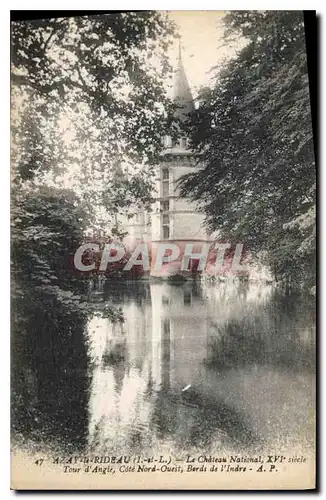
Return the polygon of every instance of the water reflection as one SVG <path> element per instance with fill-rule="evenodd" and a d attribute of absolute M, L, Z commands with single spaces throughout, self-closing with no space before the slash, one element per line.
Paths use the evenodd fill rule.
<path fill-rule="evenodd" d="M 302 449 L 306 452 L 314 443 L 315 344 L 314 303 L 311 298 L 294 295 L 287 297 L 277 294 L 271 286 L 227 282 L 214 285 L 194 282 L 180 284 L 139 282 L 103 283 L 103 292 L 92 294 L 100 312 L 104 304 L 122 307 L 126 322 L 114 324 L 98 316 L 87 318 L 65 315 L 61 308 L 56 311 L 56 321 L 40 323 L 41 312 L 20 325 L 13 337 L 12 391 L 14 435 L 38 449 L 45 448 L 70 453 L 76 452 L 157 454 L 186 452 L 229 453 L 269 450 Z"/>
<path fill-rule="evenodd" d="M 105 285 L 105 302 L 122 305 L 125 318 L 125 324 L 113 325 L 103 318 L 90 318 L 88 325 L 91 353 L 95 363 L 88 406 L 88 449 L 98 452 L 160 453 L 196 449 L 204 452 L 283 448 L 296 447 L 299 443 L 312 447 L 314 435 L 314 343 L 313 304 L 307 298 L 295 296 L 285 298 L 276 294 L 270 286 L 227 283 L 216 285 L 192 283 L 179 284 L 135 282 L 117 285 Z"/>

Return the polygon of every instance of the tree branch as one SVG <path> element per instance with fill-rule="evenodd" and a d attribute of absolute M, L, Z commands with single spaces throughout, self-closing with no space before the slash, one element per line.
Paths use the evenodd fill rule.
<path fill-rule="evenodd" d="M 56 32 L 56 31 L 53 27 L 52 33 L 50 33 L 49 37 L 47 39 L 44 44 L 44 53 L 45 53 L 48 47 L 51 40 Z"/>

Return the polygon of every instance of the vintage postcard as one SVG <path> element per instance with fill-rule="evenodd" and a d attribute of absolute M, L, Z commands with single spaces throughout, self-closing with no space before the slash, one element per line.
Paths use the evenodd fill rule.
<path fill-rule="evenodd" d="M 306 490 L 315 488 L 316 332 L 315 302 L 316 290 L 316 179 L 304 18 L 303 11 L 132 11 L 77 15 L 24 16 L 13 12 L 11 24 L 11 263 L 12 324 L 11 341 L 11 488 L 17 490 L 43 489 L 159 490 Z"/>

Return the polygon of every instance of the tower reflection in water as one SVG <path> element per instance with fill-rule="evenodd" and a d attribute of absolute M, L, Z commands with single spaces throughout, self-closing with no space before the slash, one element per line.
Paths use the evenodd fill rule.
<path fill-rule="evenodd" d="M 311 434 L 313 423 L 313 369 L 298 353 L 313 351 L 314 333 L 309 307 L 298 303 L 292 310 L 272 297 L 272 288 L 260 285 L 222 285 L 218 287 L 188 282 L 180 286 L 163 283 L 140 283 L 133 286 L 123 285 L 108 288 L 106 295 L 106 302 L 122 304 L 125 321 L 123 325 L 112 325 L 107 319 L 91 318 L 88 327 L 94 363 L 94 367 L 89 404 L 89 446 L 91 450 L 102 451 L 155 453 L 193 448 L 204 452 L 221 450 L 236 451 L 266 446 L 273 447 L 288 446 L 295 435 L 299 440 Z M 287 357 L 279 358 L 279 342 L 284 352 L 288 352 Z M 246 359 L 241 358 L 241 352 L 246 352 Z M 300 384 L 297 380 L 300 369 Z"/>

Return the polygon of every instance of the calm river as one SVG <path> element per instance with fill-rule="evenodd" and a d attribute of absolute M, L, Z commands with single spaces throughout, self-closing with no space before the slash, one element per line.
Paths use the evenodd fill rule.
<path fill-rule="evenodd" d="M 64 321 L 57 332 L 42 332 L 45 344 L 38 360 L 31 347 L 31 368 L 16 367 L 19 375 L 16 417 L 18 432 L 14 432 L 15 438 L 35 447 L 71 453 L 122 454 L 139 454 L 226 453 L 280 452 L 287 449 L 307 452 L 312 450 L 314 439 L 315 393 L 315 327 L 314 300 L 310 297 L 295 295 L 287 297 L 277 293 L 271 285 L 224 282 L 215 285 L 202 283 L 171 284 L 139 282 L 105 284 L 103 293 L 94 293 L 91 298 L 100 313 L 105 305 L 121 307 L 125 318 L 124 324 L 114 324 L 98 315 L 89 316 L 84 333 L 78 328 L 74 332 Z M 61 350 L 52 348 L 58 339 Z"/>
<path fill-rule="evenodd" d="M 107 319 L 89 318 L 88 329 L 93 365 L 88 405 L 87 449 L 100 453 L 161 453 L 202 452 L 206 453 L 290 449 L 311 448 L 314 438 L 315 383 L 314 372 L 315 327 L 313 301 L 306 297 L 294 296 L 286 297 L 276 294 L 272 286 L 265 285 L 224 283 L 216 285 L 187 283 L 180 285 L 140 282 L 105 287 L 105 303 L 122 307 L 125 318 L 124 324 L 112 325 Z"/>

